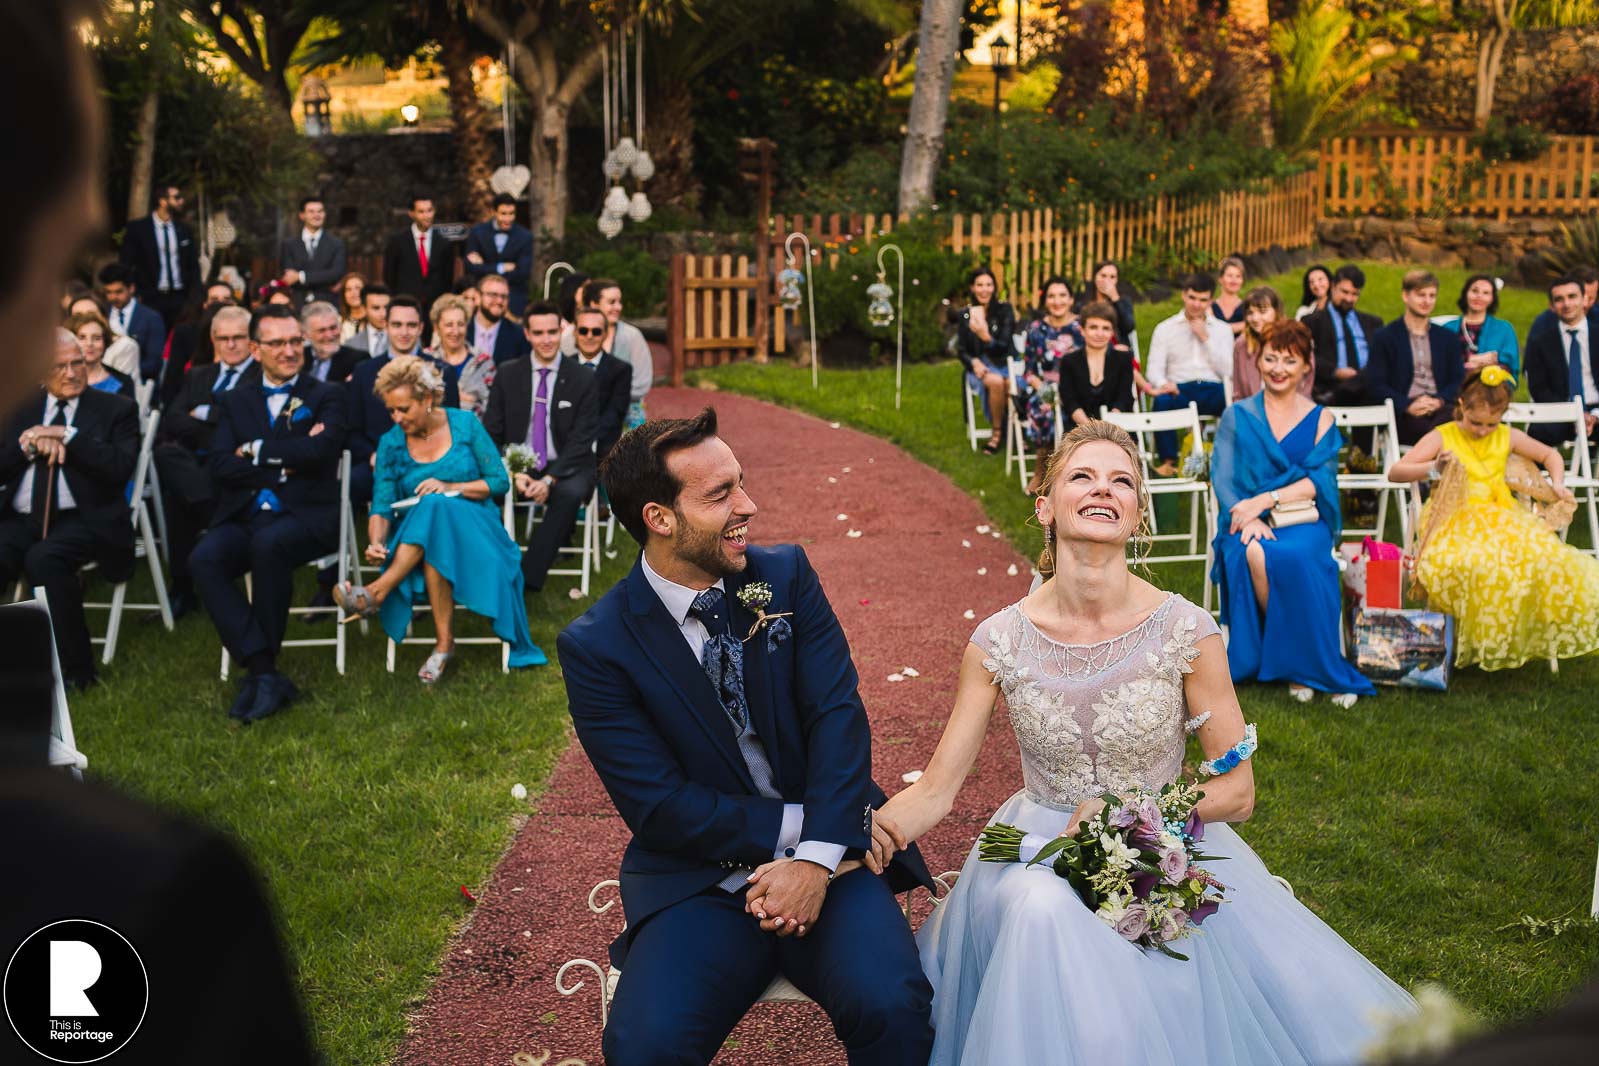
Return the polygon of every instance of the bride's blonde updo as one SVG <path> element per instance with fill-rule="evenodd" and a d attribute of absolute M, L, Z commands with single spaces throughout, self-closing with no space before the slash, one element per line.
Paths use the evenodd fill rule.
<path fill-rule="evenodd" d="M 1134 535 L 1143 533 L 1147 524 L 1148 496 L 1143 474 L 1143 466 L 1137 444 L 1125 430 L 1109 422 L 1092 420 L 1076 426 L 1064 435 L 1050 456 L 1043 480 L 1043 486 L 1039 494 L 1041 498 L 1049 495 L 1057 479 L 1066 468 L 1075 452 L 1086 444 L 1101 442 L 1114 444 L 1125 452 L 1132 466 L 1135 490 L 1140 509 L 1139 523 Z M 1054 545 L 1055 535 L 1052 523 L 1044 528 L 1044 547 L 1038 559 L 1037 568 L 1044 581 L 1053 578 L 1055 571 Z"/>

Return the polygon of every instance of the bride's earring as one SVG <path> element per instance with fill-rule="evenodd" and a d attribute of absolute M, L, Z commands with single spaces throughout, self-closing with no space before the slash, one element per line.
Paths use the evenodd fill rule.
<path fill-rule="evenodd" d="M 1055 567 L 1055 562 L 1053 553 L 1055 534 L 1053 523 L 1043 523 L 1044 547 L 1038 562 L 1039 572 L 1045 574 L 1053 574 Z"/>

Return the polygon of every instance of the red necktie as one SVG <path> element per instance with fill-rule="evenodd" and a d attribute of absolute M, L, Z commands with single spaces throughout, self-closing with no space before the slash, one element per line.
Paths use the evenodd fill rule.
<path fill-rule="evenodd" d="M 426 234 L 421 234 L 418 238 L 418 250 L 419 262 L 422 276 L 426 279 L 429 269 L 429 263 L 426 248 Z"/>

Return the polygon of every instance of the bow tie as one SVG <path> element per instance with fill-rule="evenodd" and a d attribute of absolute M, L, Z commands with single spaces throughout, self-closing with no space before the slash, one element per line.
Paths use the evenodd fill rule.
<path fill-rule="evenodd" d="M 285 395 L 290 393 L 292 389 L 292 383 L 274 387 L 262 385 L 263 391 L 266 396 Z"/>

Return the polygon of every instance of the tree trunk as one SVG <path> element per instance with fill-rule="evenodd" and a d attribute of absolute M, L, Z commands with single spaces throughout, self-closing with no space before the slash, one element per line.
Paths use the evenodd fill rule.
<path fill-rule="evenodd" d="M 1239 77 L 1239 91 L 1236 96 L 1234 117 L 1241 128 L 1251 128 L 1256 131 L 1260 143 L 1268 146 L 1273 143 L 1273 130 L 1271 122 L 1271 91 L 1272 79 L 1269 40 L 1270 20 L 1267 0 L 1230 0 L 1229 11 L 1238 34 L 1234 57 Z"/>
<path fill-rule="evenodd" d="M 530 137 L 531 183 L 537 208 L 534 224 L 535 233 L 547 233 L 556 240 L 564 239 L 569 195 L 567 175 L 569 108 L 556 100 L 534 108 L 534 122 Z"/>
<path fill-rule="evenodd" d="M 1485 128 L 1492 115 L 1497 79 L 1501 71 L 1504 50 L 1511 34 L 1507 26 L 1495 25 L 1484 30 L 1479 47 L 1474 112 L 1474 125 L 1479 129 Z"/>
<path fill-rule="evenodd" d="M 153 159 L 156 142 L 160 97 L 159 89 L 152 85 L 141 104 L 136 127 L 136 147 L 131 168 L 127 218 L 131 220 L 148 214 L 151 205 L 153 174 Z"/>
<path fill-rule="evenodd" d="M 656 88 L 650 102 L 648 148 L 656 167 L 655 175 L 648 184 L 649 197 L 655 206 L 673 205 L 686 208 L 694 208 L 699 200 L 701 189 L 694 172 L 694 133 L 693 98 L 691 86 L 683 81 L 673 79 Z"/>
<path fill-rule="evenodd" d="M 489 217 L 492 207 L 493 193 L 490 183 L 495 165 L 494 147 L 490 139 L 487 120 L 472 77 L 472 55 L 464 29 L 457 21 L 449 20 L 440 34 L 441 60 L 446 75 L 454 141 L 460 173 L 460 190 L 468 219 L 479 220 Z"/>
<path fill-rule="evenodd" d="M 900 214 L 912 214 L 932 201 L 934 183 L 942 153 L 953 75 L 959 51 L 961 0 L 924 0 L 921 16 L 915 78 L 902 159 L 899 193 Z"/>

